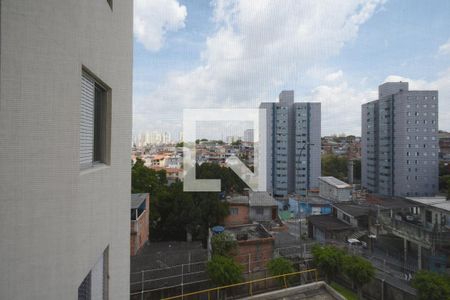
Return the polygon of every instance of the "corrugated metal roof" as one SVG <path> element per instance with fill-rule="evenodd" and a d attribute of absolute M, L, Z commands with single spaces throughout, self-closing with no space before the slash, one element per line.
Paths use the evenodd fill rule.
<path fill-rule="evenodd" d="M 270 196 L 268 192 L 250 192 L 249 201 L 249 205 L 252 206 L 277 206 L 278 204 L 274 199 L 274 198 Z"/>
<path fill-rule="evenodd" d="M 337 188 L 351 188 L 351 185 L 336 178 L 331 176 L 326 176 L 324 177 L 319 177 L 319 180 L 323 180 L 322 181 L 327 183 Z"/>
<path fill-rule="evenodd" d="M 136 209 L 145 201 L 148 194 L 146 193 L 134 193 L 136 194 L 131 194 L 131 209 Z"/>

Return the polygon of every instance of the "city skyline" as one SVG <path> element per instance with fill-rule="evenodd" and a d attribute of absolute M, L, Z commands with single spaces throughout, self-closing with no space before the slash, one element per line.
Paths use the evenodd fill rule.
<path fill-rule="evenodd" d="M 450 20 L 444 15 L 450 8 L 450 3 L 436 0 L 432 6 L 419 1 L 347 1 L 346 6 L 331 2 L 327 3 L 285 1 L 281 3 L 262 2 L 257 12 L 265 17 L 254 18 L 248 1 L 231 2 L 215 1 L 154 1 L 150 4 L 140 0 L 135 4 L 134 134 L 158 128 L 173 134 L 181 130 L 181 113 L 183 108 L 207 107 L 212 108 L 257 108 L 261 102 L 274 102 L 281 90 L 296 90 L 297 102 L 322 102 L 323 134 L 358 134 L 360 130 L 360 105 L 377 98 L 376 85 L 388 81 L 409 81 L 411 89 L 439 90 L 441 100 L 450 97 L 450 30 Z M 450 102 L 442 101 L 439 129 L 450 130 Z M 146 34 L 155 33 L 158 38 L 149 39 Z M 144 22 L 150 17 L 155 17 L 154 22 Z M 333 122 L 339 116 L 340 123 Z M 157 15 L 163 9 L 165 13 Z"/>

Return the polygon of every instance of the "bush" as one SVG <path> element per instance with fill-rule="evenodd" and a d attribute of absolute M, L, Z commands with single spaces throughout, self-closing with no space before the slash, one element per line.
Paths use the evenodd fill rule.
<path fill-rule="evenodd" d="M 224 233 L 216 234 L 211 238 L 211 242 L 213 255 L 226 256 L 228 256 L 234 254 L 234 253 L 237 248 L 237 242 L 231 234 L 226 232 L 222 232 Z"/>
<path fill-rule="evenodd" d="M 227 257 L 219 256 L 214 256 L 211 261 L 207 262 L 207 272 L 209 277 L 213 283 L 220 286 L 232 284 L 237 283 L 243 281 L 242 270 L 243 272 L 243 267 L 238 264 L 232 259 Z"/>
<path fill-rule="evenodd" d="M 343 267 L 344 273 L 353 283 L 357 289 L 359 298 L 362 299 L 362 287 L 373 279 L 375 275 L 375 269 L 370 261 L 358 256 L 350 255 L 345 255 L 343 262 Z"/>
<path fill-rule="evenodd" d="M 448 276 L 438 274 L 433 272 L 423 270 L 416 273 L 412 281 L 412 286 L 417 289 L 419 298 L 421 300 L 431 300 L 450 299 L 450 280 Z"/>
<path fill-rule="evenodd" d="M 312 250 L 313 258 L 315 264 L 325 276 L 328 283 L 330 283 L 336 273 L 338 273 L 342 268 L 342 264 L 345 253 L 341 250 L 333 246 L 327 246 L 315 245 Z"/>
<path fill-rule="evenodd" d="M 291 261 L 287 259 L 280 257 L 278 258 L 272 259 L 268 264 L 267 266 L 269 273 L 271 276 L 275 276 L 287 274 L 295 272 L 295 270 Z M 283 278 L 279 278 L 278 280 L 282 282 L 284 281 Z"/>

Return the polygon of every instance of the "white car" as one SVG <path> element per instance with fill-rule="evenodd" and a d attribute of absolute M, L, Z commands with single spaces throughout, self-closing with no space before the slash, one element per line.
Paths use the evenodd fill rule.
<path fill-rule="evenodd" d="M 350 246 L 360 247 L 367 248 L 367 243 L 359 240 L 357 239 L 348 239 L 347 242 Z"/>

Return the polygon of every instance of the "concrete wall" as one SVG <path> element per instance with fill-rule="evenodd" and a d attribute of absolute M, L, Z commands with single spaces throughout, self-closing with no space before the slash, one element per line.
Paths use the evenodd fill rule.
<path fill-rule="evenodd" d="M 76 299 L 78 286 L 105 250 L 109 245 L 109 299 L 129 299 L 130 170 L 132 71 L 132 1 L 114 1 L 113 11 L 105 0 L 1 0 L 0 154 L 0 299 L 43 299 L 47 300 Z M 79 158 L 79 143 L 81 76 L 82 65 L 86 67 L 112 89 L 110 165 L 98 166 L 80 173 Z"/>

